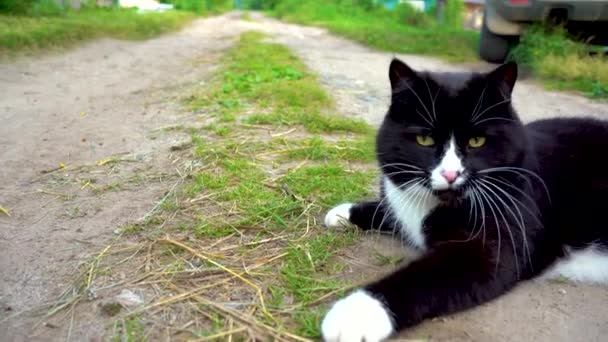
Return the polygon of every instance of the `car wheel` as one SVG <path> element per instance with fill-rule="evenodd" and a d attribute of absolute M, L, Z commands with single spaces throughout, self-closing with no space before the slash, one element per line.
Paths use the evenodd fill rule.
<path fill-rule="evenodd" d="M 508 56 L 511 36 L 504 36 L 495 34 L 490 31 L 487 26 L 486 20 L 484 16 L 480 37 L 479 50 L 479 56 L 486 61 L 493 63 L 503 63 Z"/>

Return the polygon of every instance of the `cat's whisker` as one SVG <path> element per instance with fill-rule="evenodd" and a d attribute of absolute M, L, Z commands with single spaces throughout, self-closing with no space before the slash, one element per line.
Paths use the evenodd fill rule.
<path fill-rule="evenodd" d="M 513 217 L 517 222 L 517 217 L 513 211 L 509 207 L 505 201 L 493 190 L 482 182 L 478 183 L 489 192 L 490 199 L 494 204 L 501 217 L 502 218 L 506 229 L 508 233 L 512 244 L 513 252 L 515 259 L 515 264 L 517 272 L 519 277 L 520 274 L 517 248 L 516 246 L 514 237 L 510 227 L 510 225 L 503 212 L 498 205 L 492 198 L 493 197 L 497 200 L 502 204 L 503 208 L 507 210 Z M 525 240 L 525 233 L 524 228 L 522 223 L 518 222 L 520 226 L 521 232 Z M 527 247 L 527 242 L 524 246 Z M 522 218 L 523 222 L 523 216 Z"/>
<path fill-rule="evenodd" d="M 474 239 L 481 233 L 483 233 L 482 239 L 482 243 L 485 247 L 485 224 L 486 224 L 485 220 L 486 214 L 484 202 L 482 200 L 476 188 L 478 186 L 474 185 L 476 186 L 471 187 L 472 192 L 480 209 L 481 217 L 482 222 L 478 232 L 470 238 Z"/>
<path fill-rule="evenodd" d="M 433 121 L 436 121 L 435 103 L 435 99 L 432 97 L 431 93 L 430 88 L 426 79 L 424 79 L 425 84 L 428 92 L 429 98 L 431 101 L 432 107 L 432 111 Z M 437 93 L 438 95 L 438 92 Z"/>
<path fill-rule="evenodd" d="M 429 195 L 429 191 L 425 191 L 424 185 L 429 181 L 425 179 L 421 179 L 421 181 L 412 186 L 414 190 L 411 196 L 405 193 L 401 194 L 401 202 L 406 201 L 408 196 L 410 196 L 411 201 L 408 201 L 414 206 L 415 206 L 417 211 L 421 210 L 421 206 L 424 202 L 425 195 Z"/>
<path fill-rule="evenodd" d="M 496 212 L 493 205 L 491 200 L 487 194 L 479 185 L 479 183 L 473 180 L 473 181 L 477 186 L 479 193 L 482 197 L 488 204 L 490 210 L 494 219 L 496 225 L 497 239 L 496 238 L 497 244 L 497 250 L 495 268 L 496 266 L 496 273 L 498 270 L 498 266 L 500 263 L 501 246 L 501 242 L 502 238 L 501 237 L 500 226 Z"/>
<path fill-rule="evenodd" d="M 418 170 L 422 170 L 421 168 L 410 164 L 402 163 L 389 163 L 391 164 L 386 164 L 379 167 L 381 168 L 397 166 L 403 166 L 412 168 Z"/>
<path fill-rule="evenodd" d="M 402 171 L 397 171 L 384 174 L 384 176 L 391 176 L 403 174 L 423 174 L 427 173 L 423 171 L 411 170 L 413 171 L 407 170 L 400 170 Z"/>
<path fill-rule="evenodd" d="M 473 122 L 473 126 L 477 126 L 482 123 L 485 122 L 497 120 L 499 120 L 511 122 L 517 122 L 517 120 L 509 119 L 508 118 L 492 117 L 493 118 L 488 118 L 481 120 Z"/>
<path fill-rule="evenodd" d="M 481 107 L 479 106 L 483 104 L 483 100 L 485 92 L 487 88 L 487 83 L 486 83 L 477 102 L 475 107 L 474 107 L 472 115 L 471 113 L 471 118 L 475 117 L 478 111 Z"/>
<path fill-rule="evenodd" d="M 419 102 L 422 106 L 428 115 L 432 122 L 432 117 L 428 109 L 422 100 L 419 96 L 417 92 L 410 86 L 408 82 L 404 82 L 404 85 L 415 95 Z M 400 92 L 401 87 L 400 87 L 394 90 L 393 93 L 397 93 Z M 435 127 L 432 125 L 431 123 L 431 127 Z"/>
<path fill-rule="evenodd" d="M 551 204 L 551 199 L 549 191 L 547 186 L 543 179 L 539 175 L 534 172 L 524 168 L 514 167 L 495 167 L 493 168 L 489 168 L 478 171 L 477 173 L 480 174 L 495 172 L 500 172 L 500 171 L 516 173 L 525 178 L 527 178 L 522 172 L 532 176 L 541 183 L 547 196 L 547 200 L 549 201 L 549 204 Z"/>
<path fill-rule="evenodd" d="M 390 208 L 390 206 L 382 206 L 385 201 L 387 200 L 387 196 L 384 196 L 374 211 L 371 222 L 372 226 L 375 221 L 375 218 L 380 207 L 385 208 Z M 416 181 L 420 179 L 417 177 L 401 185 L 400 186 L 399 188 L 406 186 L 411 183 Z M 385 211 L 384 215 L 380 224 L 378 227 L 381 227 L 384 222 L 386 218 L 388 213 Z"/>
<path fill-rule="evenodd" d="M 418 177 L 398 186 L 397 189 L 401 191 L 399 194 L 400 201 L 403 202 L 408 197 L 410 192 L 415 191 L 419 189 L 417 186 L 418 185 L 424 181 L 424 179 Z M 379 226 L 383 225 L 386 218 L 386 215 L 384 216 Z M 397 234 L 395 233 L 397 232 L 393 231 L 393 235 Z M 404 189 L 407 185 L 407 189 L 403 190 Z M 396 229 L 396 227 L 393 228 Z"/>
<path fill-rule="evenodd" d="M 502 193 L 512 204 L 518 215 L 516 216 L 509 206 L 501 200 L 506 208 L 517 222 L 519 226 L 522 236 L 523 243 L 524 253 L 530 266 L 532 266 L 531 256 L 527 240 L 527 235 L 525 229 L 525 221 L 522 213 L 518 206 L 523 204 L 510 194 L 495 184 L 487 180 L 480 179 L 481 182 L 493 187 Z M 497 196 L 500 200 L 500 196 Z"/>
<path fill-rule="evenodd" d="M 414 202 L 413 202 L 415 206 L 417 211 L 420 211 L 423 203 L 424 203 L 425 195 L 428 195 L 428 190 L 426 193 L 424 187 L 426 180 L 418 184 L 416 194 L 414 198 Z"/>
<path fill-rule="evenodd" d="M 472 188 L 470 186 L 469 188 L 466 192 L 466 197 L 470 199 L 471 204 L 469 208 L 469 216 L 467 224 L 471 224 L 471 219 L 474 219 L 471 231 L 466 241 L 470 241 L 473 239 L 473 235 L 476 229 L 477 225 L 477 210 L 478 212 L 477 206 L 476 199 L 473 193 L 474 189 L 470 189 Z"/>
<path fill-rule="evenodd" d="M 483 175 L 482 178 L 488 181 L 493 181 L 498 182 L 512 189 L 517 191 L 525 197 L 530 203 L 530 205 L 534 206 L 537 212 L 534 212 L 529 208 L 530 207 L 516 198 L 515 198 L 520 204 L 535 220 L 541 227 L 543 224 L 538 216 L 540 211 L 537 204 L 535 200 L 530 197 L 526 192 L 520 189 L 514 185 L 510 182 L 494 177 L 486 175 Z"/>
<path fill-rule="evenodd" d="M 509 98 L 506 99 L 501 101 L 493 105 L 488 107 L 480 113 L 476 115 L 472 118 L 471 122 L 475 122 L 478 118 L 482 117 L 483 115 L 484 114 L 490 110 L 500 105 L 511 102 L 511 99 Z"/>
<path fill-rule="evenodd" d="M 428 122 L 429 126 L 434 128 L 434 126 L 432 122 L 433 121 L 430 121 L 421 113 L 420 112 L 417 108 L 416 111 L 416 112 L 427 124 Z"/>

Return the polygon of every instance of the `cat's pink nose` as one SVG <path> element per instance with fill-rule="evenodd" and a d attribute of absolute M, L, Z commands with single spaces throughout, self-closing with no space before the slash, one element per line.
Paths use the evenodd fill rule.
<path fill-rule="evenodd" d="M 443 170 L 441 173 L 441 175 L 445 178 L 447 182 L 451 184 L 452 183 L 457 179 L 460 174 L 460 172 L 458 171 L 453 171 Z"/>

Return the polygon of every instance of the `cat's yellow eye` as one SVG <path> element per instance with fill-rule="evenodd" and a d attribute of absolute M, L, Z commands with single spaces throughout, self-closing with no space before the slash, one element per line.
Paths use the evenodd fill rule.
<path fill-rule="evenodd" d="M 470 138 L 469 142 L 469 146 L 473 148 L 478 148 L 484 145 L 486 141 L 486 138 L 482 136 L 478 136 L 480 137 L 474 137 Z"/>
<path fill-rule="evenodd" d="M 417 135 L 416 138 L 417 143 L 422 146 L 433 146 L 435 143 L 433 138 L 429 135 Z"/>

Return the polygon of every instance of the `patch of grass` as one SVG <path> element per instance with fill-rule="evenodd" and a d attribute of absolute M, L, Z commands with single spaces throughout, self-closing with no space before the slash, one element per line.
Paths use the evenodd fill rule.
<path fill-rule="evenodd" d="M 422 54 L 438 56 L 454 62 L 472 61 L 477 60 L 477 48 L 479 33 L 471 31 L 466 31 L 461 27 L 462 20 L 457 18 L 459 9 L 450 7 L 450 11 L 445 12 L 449 14 L 442 24 L 436 23 L 432 15 L 414 10 L 406 4 L 400 4 L 396 10 L 389 11 L 379 6 L 364 6 L 342 1 L 333 1 L 313 0 L 309 1 L 287 0 L 281 0 L 271 9 L 269 13 L 282 19 L 303 24 L 322 26 L 335 33 L 376 48 L 393 52 Z"/>
<path fill-rule="evenodd" d="M 375 158 L 373 136 L 369 135 L 360 138 L 344 140 L 340 140 L 336 142 L 330 142 L 318 136 L 292 142 L 296 144 L 296 147 L 286 151 L 286 157 L 293 159 L 306 159 L 318 161 L 351 161 L 372 162 Z"/>
<path fill-rule="evenodd" d="M 114 342 L 142 342 L 147 340 L 146 336 L 144 332 L 144 327 L 142 321 L 136 316 L 132 316 L 132 317 L 120 320 L 116 323 L 115 328 L 115 335 L 110 339 Z"/>
<path fill-rule="evenodd" d="M 164 33 L 177 30 L 194 18 L 194 15 L 186 12 L 173 11 L 162 13 L 150 13 L 140 14 L 133 10 L 113 8 L 98 8 L 92 9 L 86 8 L 79 11 L 65 11 L 61 15 L 51 16 L 39 16 L 35 17 L 0 15 L 0 55 L 13 55 L 19 52 L 56 47 L 64 47 L 83 41 L 103 36 L 107 36 L 120 39 L 146 39 Z"/>
<path fill-rule="evenodd" d="M 331 99 L 318 83 L 315 76 L 306 70 L 303 64 L 285 47 L 278 44 L 260 43 L 264 36 L 258 33 L 245 33 L 237 44 L 237 48 L 233 50 L 225 61 L 220 77 L 215 82 L 218 86 L 212 91 L 193 95 L 187 99 L 189 106 L 195 110 L 212 108 L 216 116 L 224 122 L 233 121 L 236 116 L 248 111 L 253 113 L 243 118 L 244 122 L 251 124 L 274 125 L 303 125 L 309 132 L 355 132 L 359 133 L 370 132 L 370 127 L 362 121 L 349 119 L 326 113 L 332 106 Z M 261 107 L 268 110 L 260 111 Z"/>
<path fill-rule="evenodd" d="M 244 122 L 252 124 L 291 126 L 299 125 L 305 126 L 306 130 L 312 133 L 351 132 L 362 133 L 371 132 L 370 126 L 362 120 L 346 118 L 334 115 L 329 115 L 318 112 L 298 111 L 274 111 L 270 113 L 259 113 L 253 114 L 245 118 Z"/>
<path fill-rule="evenodd" d="M 535 76 L 541 79 L 548 88 L 564 90 L 579 90 L 589 97 L 608 98 L 608 59 L 600 54 L 593 56 L 589 54 L 594 48 L 569 36 L 563 29 L 548 29 L 538 26 L 530 28 L 521 38 L 520 44 L 514 48 L 510 57 L 521 65 L 531 69 Z"/>
<path fill-rule="evenodd" d="M 296 331 L 301 335 L 310 338 L 320 338 L 320 324 L 326 310 L 319 308 L 314 308 L 316 309 L 298 311 L 294 316 L 294 320 L 298 326 Z"/>
<path fill-rule="evenodd" d="M 317 203 L 326 208 L 337 203 L 347 201 L 353 201 L 364 197 L 370 195 L 371 190 L 370 186 L 376 177 L 373 173 L 360 171 L 351 171 L 342 164 L 326 164 L 301 168 L 286 175 L 285 180 L 289 187 L 301 197 L 314 197 Z"/>

